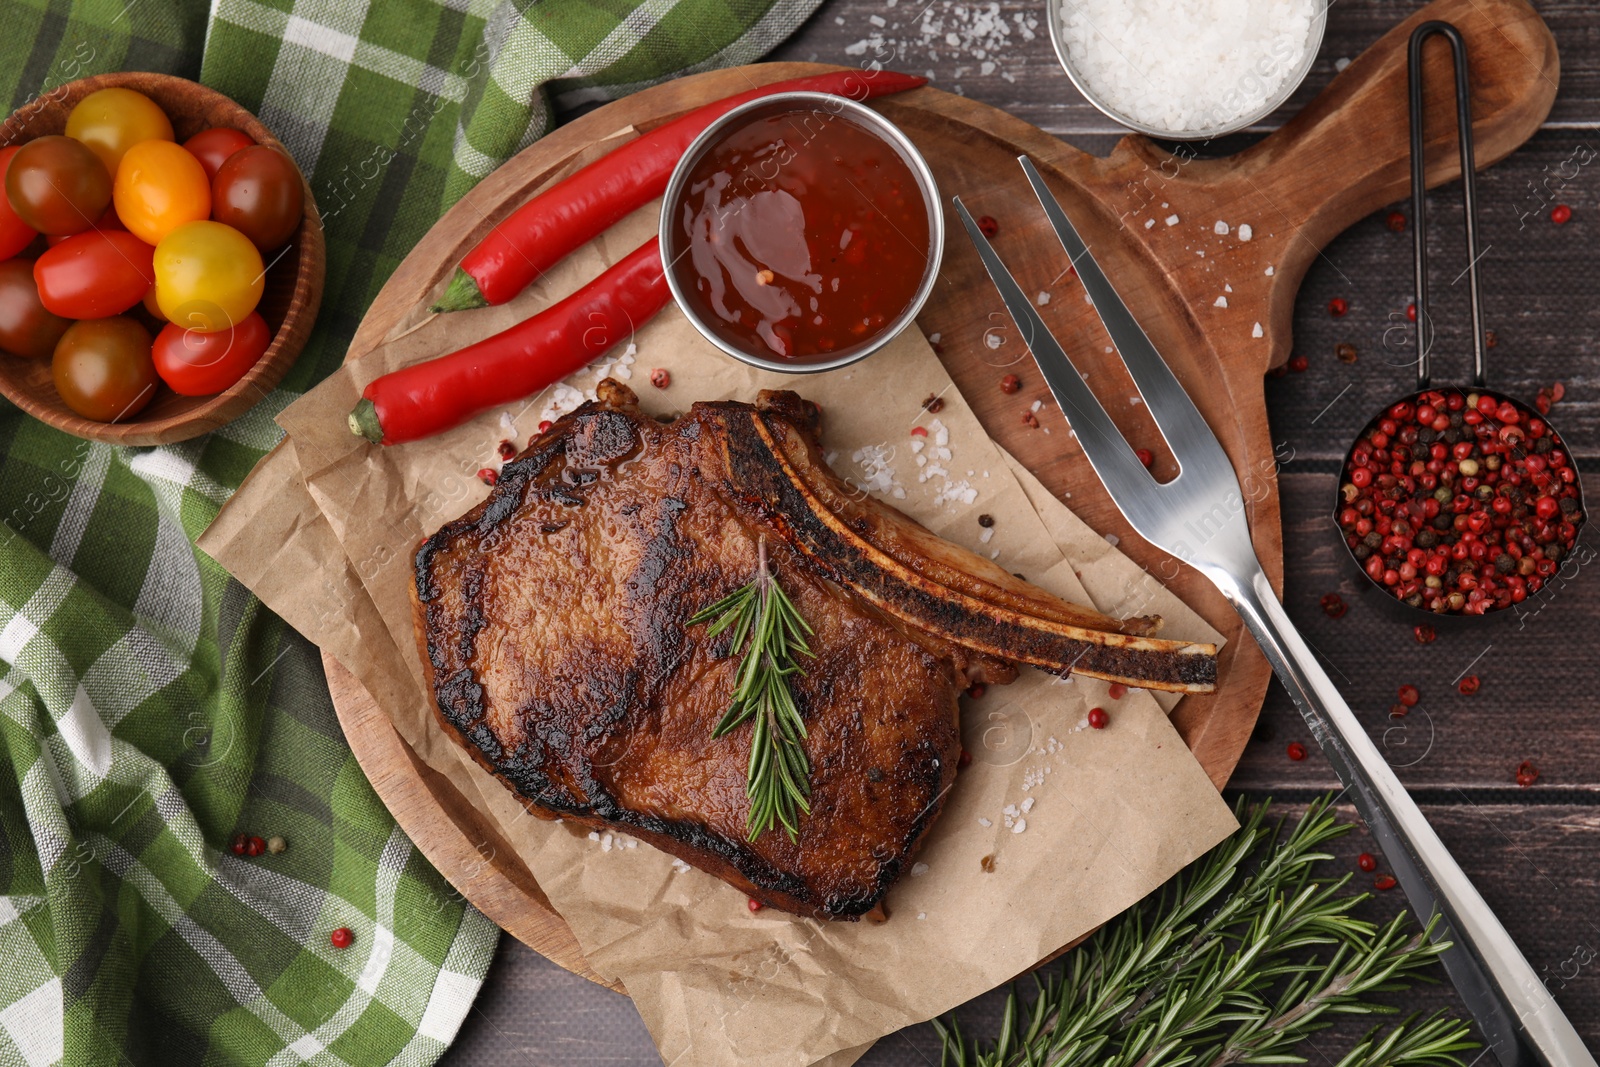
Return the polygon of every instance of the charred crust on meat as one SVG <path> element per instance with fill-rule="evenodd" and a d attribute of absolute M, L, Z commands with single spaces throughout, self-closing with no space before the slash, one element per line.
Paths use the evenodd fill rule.
<path fill-rule="evenodd" d="M 706 869 L 769 905 L 813 917 L 851 920 L 871 914 L 913 857 L 953 785 L 960 744 L 956 699 L 971 678 L 1009 681 L 1016 659 L 1066 657 L 1068 662 L 1203 686 L 1216 674 L 1210 646 L 1175 646 L 1111 633 L 1112 648 L 1032 630 L 974 607 L 920 572 L 886 566 L 871 515 L 850 507 L 827 513 L 813 478 L 831 478 L 814 458 L 787 456 L 804 437 L 819 448 L 820 411 L 790 392 L 764 393 L 757 405 L 698 404 L 667 428 L 640 414 L 631 390 L 608 380 L 593 401 L 568 414 L 505 467 L 486 500 L 418 544 L 413 560 L 417 641 L 439 724 L 534 814 L 596 829 L 623 830 Z M 734 734 L 713 744 L 708 734 L 728 700 L 727 634 L 712 642 L 685 623 L 689 615 L 748 581 L 757 537 L 764 534 L 779 579 L 833 629 L 793 692 L 811 731 L 813 807 L 796 846 L 776 831 L 751 844 L 741 831 L 744 762 Z M 576 598 L 569 618 L 548 608 L 569 593 Z M 724 783 L 713 800 L 696 791 L 707 778 Z M 545 639 L 517 628 L 536 624 Z M 893 615 L 880 600 L 915 616 Z M 546 660 L 551 633 L 560 647 Z"/>

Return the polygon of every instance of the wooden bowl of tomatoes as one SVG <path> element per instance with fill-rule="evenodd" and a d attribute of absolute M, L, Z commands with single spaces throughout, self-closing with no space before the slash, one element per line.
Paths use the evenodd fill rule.
<path fill-rule="evenodd" d="M 187 79 L 141 71 L 97 75 L 64 85 L 23 105 L 0 130 L 0 394 L 43 422 L 79 437 L 121 445 L 153 445 L 185 440 L 221 427 L 246 412 L 280 381 L 310 337 L 326 271 L 322 225 L 309 187 L 282 145 L 254 115 L 224 95 Z"/>

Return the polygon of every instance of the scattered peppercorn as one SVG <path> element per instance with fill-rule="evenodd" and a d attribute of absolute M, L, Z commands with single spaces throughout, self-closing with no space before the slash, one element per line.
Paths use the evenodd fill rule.
<path fill-rule="evenodd" d="M 494 469 L 485 467 L 480 469 L 477 473 L 477 477 L 486 485 L 492 487 L 497 483 L 498 475 Z"/>
<path fill-rule="evenodd" d="M 1572 217 L 1572 209 L 1567 204 L 1558 204 L 1551 210 L 1550 217 L 1552 222 L 1557 225 L 1565 225 Z"/>
<path fill-rule="evenodd" d="M 1125 696 L 1128 690 L 1127 685 L 1120 683 L 1111 683 L 1108 687 L 1108 695 L 1110 699 L 1119 700 Z"/>
<path fill-rule="evenodd" d="M 763 907 L 762 903 L 752 897 L 748 899 L 747 904 L 748 910 L 752 913 L 759 912 Z"/>
<path fill-rule="evenodd" d="M 1108 715 L 1103 708 L 1095 707 L 1090 709 L 1087 716 L 1087 721 L 1090 728 L 1098 730 L 1104 728 L 1108 725 L 1109 719 Z"/>
<path fill-rule="evenodd" d="M 1541 773 L 1538 767 L 1528 760 L 1524 760 L 1518 766 L 1515 773 L 1516 783 L 1523 788 L 1528 788 L 1538 780 Z"/>
<path fill-rule="evenodd" d="M 992 216 L 984 215 L 977 220 L 980 231 L 985 237 L 991 239 L 998 235 L 999 229 L 997 221 Z"/>
<path fill-rule="evenodd" d="M 1407 706 L 1400 703 L 1392 704 L 1388 714 L 1392 718 L 1401 718 L 1406 716 L 1409 710 Z"/>
<path fill-rule="evenodd" d="M 1375 857 L 1369 853 L 1363 852 L 1357 858 L 1357 864 L 1360 870 L 1369 873 L 1375 871 L 1377 865 Z"/>
<path fill-rule="evenodd" d="M 1323 596 L 1320 601 L 1322 609 L 1330 618 L 1338 619 L 1346 614 L 1348 607 L 1339 594 L 1335 593 L 1330 593 Z"/>
<path fill-rule="evenodd" d="M 1013 373 L 1007 373 L 1000 381 L 1000 389 L 1004 394 L 1012 395 L 1020 391 L 1021 387 L 1021 380 L 1019 376 Z"/>
<path fill-rule="evenodd" d="M 1348 364 L 1352 364 L 1356 362 L 1358 358 L 1358 353 L 1356 348 L 1353 344 L 1346 342 L 1340 342 L 1335 345 L 1335 355 L 1342 362 Z"/>
<path fill-rule="evenodd" d="M 1386 218 L 1386 225 L 1392 232 L 1399 233 L 1403 232 L 1406 228 L 1407 222 L 1406 216 L 1401 212 L 1397 210 L 1389 213 Z"/>
<path fill-rule="evenodd" d="M 1417 309 L 1415 303 L 1410 303 L 1406 309 L 1406 316 L 1408 320 L 1413 323 L 1417 321 Z"/>
<path fill-rule="evenodd" d="M 926 428 L 919 426 L 915 426 L 910 431 L 911 436 L 928 437 L 928 432 Z"/>
<path fill-rule="evenodd" d="M 330 940 L 333 946 L 340 949 L 348 948 L 354 942 L 354 936 L 351 930 L 346 927 L 341 927 L 331 932 L 330 936 Z"/>
<path fill-rule="evenodd" d="M 1459 682 L 1458 689 L 1461 694 L 1470 696 L 1478 692 L 1481 686 L 1481 681 L 1477 675 L 1467 675 Z"/>
<path fill-rule="evenodd" d="M 1024 425 L 1029 427 L 1038 428 L 1039 424 L 1035 413 L 1030 409 L 1023 412 L 1021 420 Z"/>
<path fill-rule="evenodd" d="M 945 407 L 945 401 L 941 396 L 935 395 L 931 395 L 922 403 L 922 409 L 931 414 L 937 414 Z"/>
<path fill-rule="evenodd" d="M 1414 638 L 1418 644 L 1428 644 L 1433 642 L 1437 637 L 1437 631 L 1433 626 L 1426 624 L 1419 624 L 1413 627 Z M 1419 535 L 1419 543 L 1422 541 Z M 1423 531 L 1426 533 L 1430 531 Z"/>
<path fill-rule="evenodd" d="M 234 836 L 230 844 L 230 851 L 236 855 L 244 855 L 248 848 L 249 838 L 247 834 L 239 833 Z"/>
<path fill-rule="evenodd" d="M 1154 458 L 1152 451 L 1145 448 L 1138 448 L 1136 451 L 1136 456 L 1144 467 L 1148 469 L 1153 466 Z"/>
<path fill-rule="evenodd" d="M 967 695 L 969 698 L 976 699 L 982 698 L 986 693 L 986 686 L 982 683 L 975 683 L 968 688 Z"/>
<path fill-rule="evenodd" d="M 1380 891 L 1386 891 L 1392 889 L 1398 884 L 1396 879 L 1390 875 L 1380 875 L 1374 879 L 1374 888 Z"/>
<path fill-rule="evenodd" d="M 995 858 L 993 854 L 989 854 L 984 856 L 980 861 L 980 868 L 987 873 L 992 873 L 995 869 Z"/>
<path fill-rule="evenodd" d="M 670 387 L 671 383 L 671 376 L 670 371 L 665 368 L 655 368 L 651 370 L 649 378 L 651 385 L 656 388 L 664 390 Z"/>
<path fill-rule="evenodd" d="M 1485 344 L 1487 348 L 1495 348 L 1498 340 L 1496 331 L 1490 329 L 1485 331 Z"/>
<path fill-rule="evenodd" d="M 261 855 L 265 850 L 266 845 L 264 840 L 258 836 L 251 836 L 248 840 L 245 853 L 249 856 L 254 857 Z"/>
<path fill-rule="evenodd" d="M 548 432 L 554 424 L 551 420 L 541 420 L 537 428 L 537 433 L 542 434 Z"/>
<path fill-rule="evenodd" d="M 1409 708 L 1417 705 L 1420 700 L 1420 691 L 1415 685 L 1405 684 L 1399 687 L 1398 694 L 1398 701 Z"/>
<path fill-rule="evenodd" d="M 500 460 L 508 460 L 514 457 L 516 453 L 515 445 L 510 440 L 502 440 L 499 444 L 497 449 Z"/>
<path fill-rule="evenodd" d="M 1289 370 L 1295 373 L 1303 373 L 1308 369 L 1309 365 L 1308 357 L 1301 355 L 1295 355 L 1288 361 L 1287 365 Z"/>
<path fill-rule="evenodd" d="M 1341 297 L 1334 297 L 1329 301 L 1328 310 L 1331 316 L 1336 317 L 1343 317 L 1348 311 L 1349 306 L 1346 299 Z"/>
<path fill-rule="evenodd" d="M 1299 762 L 1307 758 L 1307 749 L 1301 742 L 1289 742 L 1286 749 L 1286 754 L 1291 761 Z"/>
<path fill-rule="evenodd" d="M 977 521 L 978 525 L 983 528 L 992 528 L 995 523 L 993 516 L 987 513 L 983 513 L 978 516 Z"/>
<path fill-rule="evenodd" d="M 267 839 L 266 848 L 269 853 L 276 854 L 280 854 L 287 849 L 287 843 L 285 838 L 280 835 L 275 835 Z"/>
<path fill-rule="evenodd" d="M 963 747 L 958 758 L 958 771 L 966 768 L 971 765 L 973 759 L 970 751 Z"/>

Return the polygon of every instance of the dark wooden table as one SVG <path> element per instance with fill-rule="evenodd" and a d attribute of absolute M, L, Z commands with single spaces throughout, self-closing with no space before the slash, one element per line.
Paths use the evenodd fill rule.
<path fill-rule="evenodd" d="M 1281 453 L 1294 456 L 1280 470 L 1286 557 L 1286 606 L 1425 811 L 1591 1045 L 1600 1049 L 1600 963 L 1590 962 L 1600 948 L 1600 603 L 1593 575 L 1581 576 L 1525 621 L 1441 633 L 1436 643 L 1419 646 L 1406 623 L 1366 596 L 1328 521 L 1342 452 L 1373 411 L 1411 385 L 1406 370 L 1386 366 L 1380 356 L 1383 331 L 1411 299 L 1410 237 L 1389 232 L 1382 211 L 1336 239 L 1306 278 L 1296 312 L 1296 352 L 1310 359 L 1308 371 L 1267 381 L 1268 410 Z M 1597 343 L 1600 321 L 1600 22 L 1591 0 L 1538 0 L 1561 48 L 1562 85 L 1547 124 L 1525 147 L 1479 178 L 1482 261 L 1493 386 L 1527 399 L 1559 380 L 1567 393 L 1551 414 L 1590 480 L 1600 463 Z M 856 64 L 874 33 L 886 67 L 931 74 L 936 85 L 994 104 L 1092 152 L 1108 152 L 1121 131 L 1079 98 L 1054 58 L 1039 3 L 1004 0 L 997 6 L 1008 32 L 974 30 L 988 0 L 828 1 L 772 58 Z M 660 1062 L 630 1001 L 564 972 L 507 936 L 471 1015 L 442 1063 L 592 1067 Z M 1282 691 L 1274 685 L 1230 789 L 1276 798 L 1289 813 L 1338 784 Z M 1467 375 L 1465 286 L 1447 283 L 1465 266 L 1457 186 L 1434 193 L 1430 233 L 1440 334 L 1435 381 L 1464 381 Z M 1419 5 L 1415 0 L 1334 0 L 1316 68 L 1274 125 L 1328 82 L 1340 58 L 1352 57 Z M 878 1067 L 936 1064 L 940 1046 L 924 1024 L 882 1040 L 861 1063 Z M 960 1009 L 973 1031 L 992 1033 L 1003 998 L 996 991 Z M 1334 1064 L 1348 1047 L 1351 1029 L 1336 1029 L 1303 1050 L 1314 1063 Z M 1419 685 L 1423 702 L 1397 731 L 1386 713 L 1401 683 Z M 1449 987 L 1434 987 L 1394 1001 L 1407 1010 L 1456 1005 Z M 1556 228 L 1535 196 L 1572 207 L 1572 222 Z M 1342 619 L 1325 616 L 1318 600 L 1336 590 L 1351 606 Z M 1532 788 L 1518 788 L 1514 769 L 1527 759 L 1542 772 Z M 1453 682 L 1469 670 L 1483 679 L 1480 693 L 1461 697 Z M 1314 754 L 1302 764 L 1288 761 L 1284 747 L 1291 740 L 1305 741 Z M 1344 841 L 1343 870 L 1368 839 L 1360 827 Z M 1361 357 L 1351 366 L 1333 358 L 1336 342 L 1354 343 Z M 1335 295 L 1349 301 L 1349 314 L 1333 319 L 1326 308 Z M 1380 912 L 1401 906 L 1397 891 L 1373 903 Z M 937 33 L 923 33 L 921 18 L 943 22 Z"/>

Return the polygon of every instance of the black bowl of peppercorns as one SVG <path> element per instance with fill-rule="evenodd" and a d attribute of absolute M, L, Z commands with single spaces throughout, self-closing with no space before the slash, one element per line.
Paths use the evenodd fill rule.
<path fill-rule="evenodd" d="M 1366 426 L 1345 459 L 1334 518 L 1354 562 L 1377 588 L 1395 602 L 1436 616 L 1483 616 L 1519 605 L 1556 582 L 1570 579 L 1577 560 L 1574 550 L 1585 517 L 1578 471 L 1561 438 L 1540 412 L 1488 390 L 1428 389 L 1386 408 Z"/>

